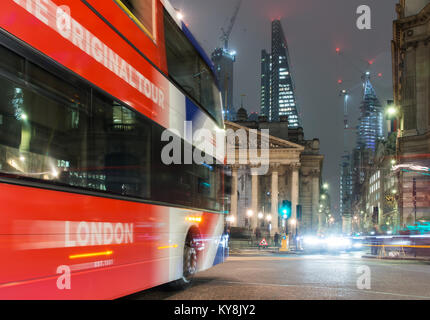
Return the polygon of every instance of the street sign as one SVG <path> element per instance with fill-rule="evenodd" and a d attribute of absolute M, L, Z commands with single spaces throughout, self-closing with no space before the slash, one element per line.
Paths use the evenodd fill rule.
<path fill-rule="evenodd" d="M 278 250 L 281 252 L 285 252 L 289 250 L 289 239 L 288 235 L 284 233 L 283 235 L 282 233 L 281 244 L 281 248 Z"/>
<path fill-rule="evenodd" d="M 268 246 L 268 244 L 265 238 L 264 238 L 260 241 L 259 245 L 262 246 Z"/>

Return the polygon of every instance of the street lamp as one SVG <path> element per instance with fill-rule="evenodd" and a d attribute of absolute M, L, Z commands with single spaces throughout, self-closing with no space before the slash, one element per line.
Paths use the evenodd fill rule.
<path fill-rule="evenodd" d="M 254 212 L 252 211 L 254 210 L 249 209 L 246 214 L 247 216 L 246 220 L 246 224 L 248 227 L 249 229 L 251 224 L 250 222 L 251 218 L 252 217 Z"/>
<path fill-rule="evenodd" d="M 329 184 L 328 183 L 324 183 L 323 185 L 323 189 L 327 190 L 329 188 Z"/>
<path fill-rule="evenodd" d="M 293 231 L 294 229 L 293 234 L 294 237 L 293 238 L 297 249 L 297 244 L 296 240 L 297 234 L 297 220 L 294 218 L 293 218 L 290 220 L 291 228 Z"/>
<path fill-rule="evenodd" d="M 321 197 L 321 199 L 324 199 L 322 200 L 326 199 L 326 195 L 323 194 Z"/>
<path fill-rule="evenodd" d="M 259 212 L 258 215 L 258 219 L 262 219 L 264 216 L 262 212 Z"/>
<path fill-rule="evenodd" d="M 389 106 L 386 111 L 387 115 L 390 117 L 392 117 L 396 115 L 398 110 L 397 109 L 395 106 Z"/>
<path fill-rule="evenodd" d="M 267 214 L 266 219 L 269 223 L 272 219 L 272 216 L 271 215 L 268 215 Z"/>

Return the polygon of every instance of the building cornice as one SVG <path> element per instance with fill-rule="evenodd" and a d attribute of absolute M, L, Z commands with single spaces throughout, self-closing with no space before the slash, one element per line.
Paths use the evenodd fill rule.
<path fill-rule="evenodd" d="M 425 24 L 430 21 L 430 4 L 428 4 L 417 14 L 412 16 L 404 17 L 398 19 L 393 22 L 400 28 L 407 28 L 414 27 Z M 398 5 L 396 8 L 398 12 L 400 12 L 404 9 L 400 9 Z"/>

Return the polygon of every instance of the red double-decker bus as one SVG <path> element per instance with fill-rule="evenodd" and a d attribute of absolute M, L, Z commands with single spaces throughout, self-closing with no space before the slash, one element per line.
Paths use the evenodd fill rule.
<path fill-rule="evenodd" d="M 160 156 L 166 143 L 162 138 L 166 128 L 176 133 L 184 150 L 195 150 L 192 135 L 195 130 L 223 131 L 222 105 L 211 62 L 169 3 L 164 0 L 3 0 L 0 5 L 0 254 L 0 299 L 96 299 L 115 298 L 168 282 L 185 287 L 196 272 L 223 261 L 224 187 L 223 160 L 213 154 L 213 163 L 182 162 L 165 165 Z"/>

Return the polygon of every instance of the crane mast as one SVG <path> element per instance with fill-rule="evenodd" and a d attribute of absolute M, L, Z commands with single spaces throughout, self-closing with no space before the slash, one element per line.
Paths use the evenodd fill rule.
<path fill-rule="evenodd" d="M 239 1 L 236 6 L 232 17 L 228 26 L 227 30 L 224 30 L 224 28 L 221 28 L 222 34 L 220 38 L 223 44 L 225 50 L 226 49 L 227 51 L 228 47 L 228 42 L 233 28 L 239 11 L 242 1 L 243 0 L 239 0 Z"/>

